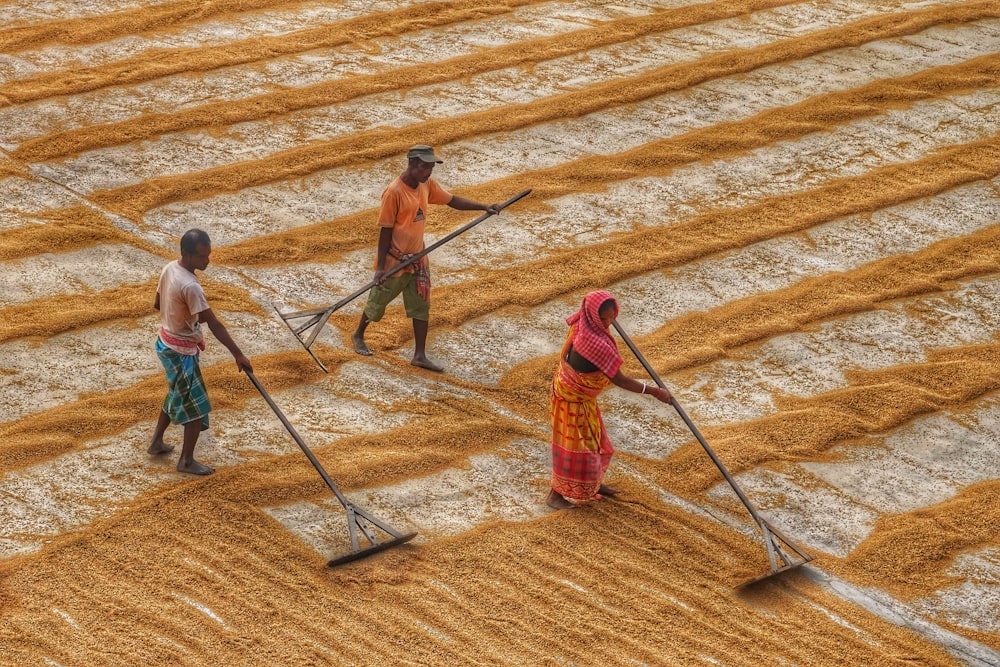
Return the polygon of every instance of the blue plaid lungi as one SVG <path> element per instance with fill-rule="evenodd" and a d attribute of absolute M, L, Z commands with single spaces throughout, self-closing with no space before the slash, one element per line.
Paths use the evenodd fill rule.
<path fill-rule="evenodd" d="M 202 430 L 208 429 L 210 406 L 204 381 L 199 366 L 199 355 L 183 355 L 165 345 L 158 336 L 156 342 L 156 352 L 165 370 L 168 389 L 162 408 L 173 424 L 185 424 L 197 419 L 202 419 Z"/>

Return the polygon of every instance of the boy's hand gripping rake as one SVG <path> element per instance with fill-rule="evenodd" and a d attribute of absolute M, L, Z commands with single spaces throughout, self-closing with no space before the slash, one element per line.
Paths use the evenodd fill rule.
<path fill-rule="evenodd" d="M 416 536 L 417 532 L 403 533 L 395 530 L 386 523 L 350 502 L 328 475 L 309 448 L 251 371 L 246 374 L 290 434 L 308 458 L 317 471 L 345 509 L 349 534 L 351 542 L 351 552 L 329 560 L 328 567 L 360 559 L 410 540 Z M 359 545 L 358 531 L 362 532 L 369 543 L 365 548 Z M 380 542 L 373 528 L 378 528 L 390 537 Z"/>
<path fill-rule="evenodd" d="M 333 313 L 376 286 L 376 281 L 372 280 L 349 295 L 330 306 L 282 313 L 275 308 L 279 315 L 305 349 L 309 353 L 324 372 L 328 372 L 325 366 L 310 349 L 317 336 Z M 452 232 L 386 272 L 384 278 L 387 278 L 420 260 L 432 251 L 470 229 L 495 214 L 491 212 L 486 212 L 462 227 Z M 502 210 L 531 193 L 532 189 L 528 189 L 502 203 L 499 210 Z M 305 322 L 295 325 L 290 321 L 307 318 Z M 303 337 L 311 328 L 312 330 L 304 340 Z"/>
<path fill-rule="evenodd" d="M 741 588 L 778 574 L 793 569 L 810 561 L 814 558 L 796 546 L 780 531 L 761 516 L 678 402 L 672 397 L 670 402 L 690 430 L 710 457 L 760 528 L 767 551 L 770 567 L 769 572 L 738 584 L 736 588 Z M 666 388 L 661 379 L 616 320 L 612 320 L 613 325 L 633 353 L 659 387 Z M 783 548 L 782 543 L 799 558 L 793 557 Z"/>

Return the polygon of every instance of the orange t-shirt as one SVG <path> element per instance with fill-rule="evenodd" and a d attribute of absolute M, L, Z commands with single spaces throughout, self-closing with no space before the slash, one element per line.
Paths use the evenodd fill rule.
<path fill-rule="evenodd" d="M 452 194 L 445 190 L 432 177 L 425 183 L 418 184 L 417 188 L 411 188 L 398 177 L 382 193 L 379 226 L 383 228 L 392 228 L 392 246 L 402 253 L 407 254 L 418 253 L 424 249 L 424 230 L 428 204 L 448 204 L 452 198 Z M 385 267 L 386 271 L 401 263 L 390 255 L 386 257 Z M 414 269 L 410 266 L 405 271 Z"/>

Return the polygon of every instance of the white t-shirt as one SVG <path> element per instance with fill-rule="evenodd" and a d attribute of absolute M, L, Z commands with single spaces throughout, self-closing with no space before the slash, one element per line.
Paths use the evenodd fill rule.
<path fill-rule="evenodd" d="M 202 287 L 193 273 L 180 265 L 178 259 L 166 264 L 161 273 L 157 289 L 159 296 L 161 323 L 163 330 L 171 337 L 196 344 L 204 340 L 198 321 L 198 313 L 208 310 L 209 306 Z M 167 346 L 180 353 L 190 355 L 198 353 L 198 347 L 184 347 L 172 345 L 164 341 Z"/>

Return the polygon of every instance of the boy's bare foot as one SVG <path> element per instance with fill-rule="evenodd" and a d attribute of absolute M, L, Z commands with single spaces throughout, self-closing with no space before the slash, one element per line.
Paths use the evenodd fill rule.
<path fill-rule="evenodd" d="M 618 495 L 622 493 L 621 489 L 614 487 L 607 486 L 602 483 L 599 488 L 598 493 L 605 496 L 614 496 Z"/>
<path fill-rule="evenodd" d="M 146 452 L 151 455 L 157 455 L 170 452 L 174 450 L 174 446 L 164 443 L 162 439 L 158 439 L 151 442 Z"/>
<path fill-rule="evenodd" d="M 546 504 L 554 509 L 560 510 L 563 509 L 578 509 L 578 506 L 574 504 L 558 493 L 551 489 L 545 500 Z"/>
<path fill-rule="evenodd" d="M 430 361 L 426 356 L 420 357 L 415 357 L 410 361 L 411 365 L 439 373 L 444 371 L 444 368 Z"/>
<path fill-rule="evenodd" d="M 209 475 L 215 472 L 213 468 L 202 464 L 193 459 L 186 462 L 179 461 L 176 468 L 178 472 L 187 473 L 197 475 Z"/>
<path fill-rule="evenodd" d="M 363 356 L 372 356 L 372 353 L 366 344 L 363 337 L 355 334 L 352 337 L 353 346 L 356 353 Z"/>

